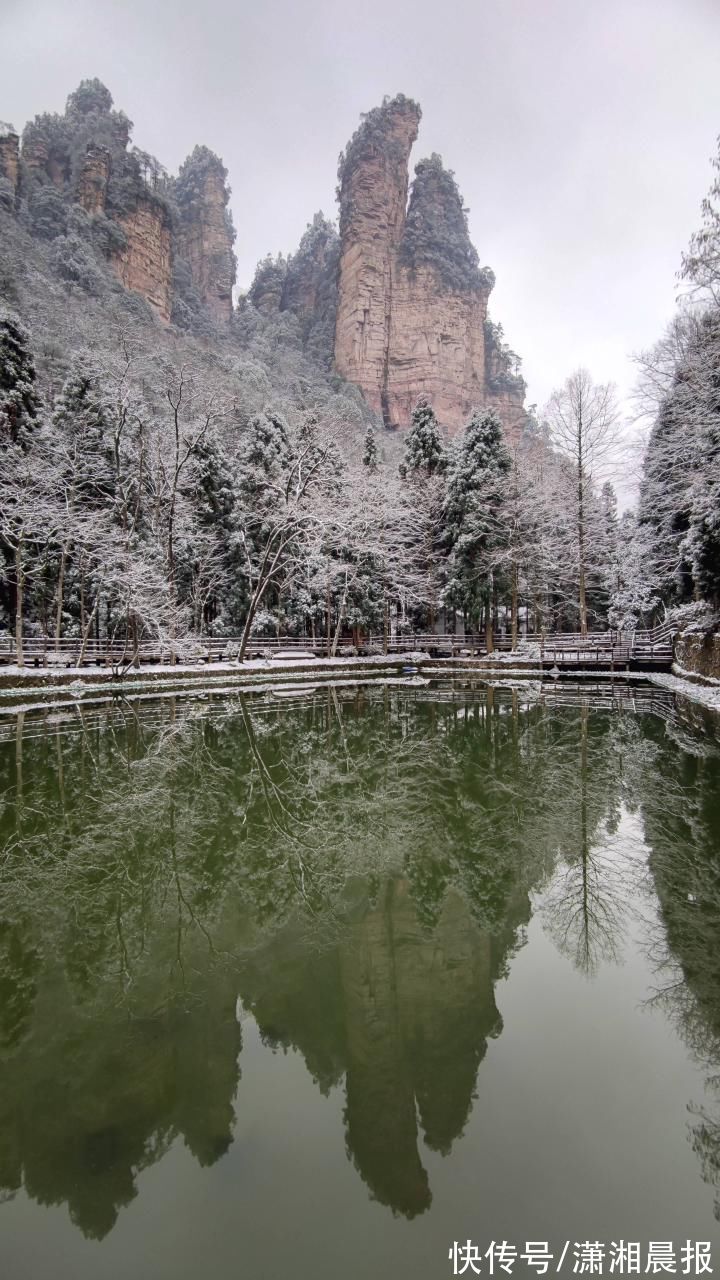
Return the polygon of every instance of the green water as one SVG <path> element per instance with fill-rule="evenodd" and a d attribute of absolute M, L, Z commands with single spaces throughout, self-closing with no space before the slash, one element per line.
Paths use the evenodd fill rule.
<path fill-rule="evenodd" d="M 582 691 L 391 686 L 112 703 L 0 717 L 0 1275 L 3 1280 L 167 1280 L 231 1278 L 445 1277 L 452 1242 L 547 1241 L 556 1253 L 581 1241 L 710 1241 L 720 1268 L 720 749 L 712 719 L 656 690 Z"/>

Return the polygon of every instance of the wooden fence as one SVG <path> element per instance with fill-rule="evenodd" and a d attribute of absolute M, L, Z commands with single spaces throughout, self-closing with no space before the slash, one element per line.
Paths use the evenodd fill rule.
<path fill-rule="evenodd" d="M 670 629 L 661 627 L 622 635 L 616 631 L 594 632 L 584 636 L 577 633 L 552 633 L 543 637 L 530 635 L 521 639 L 517 655 L 518 662 L 532 662 L 547 668 L 669 667 L 672 660 L 672 639 Z M 23 638 L 24 666 L 41 668 L 85 666 L 128 668 L 133 665 L 133 649 L 123 641 L 92 638 L 83 646 L 80 639 L 63 638 L 57 643 L 49 637 L 32 636 Z M 370 634 L 357 648 L 344 641 L 338 647 L 338 655 L 398 655 L 415 651 L 427 653 L 436 658 L 488 656 L 485 634 L 402 633 L 388 638 Z M 143 664 L 231 662 L 237 659 L 240 637 L 205 637 L 174 642 L 144 639 L 138 644 L 137 661 Z M 252 637 L 245 657 L 328 657 L 329 649 L 327 637 L 292 636 Z M 15 664 L 16 658 L 14 641 L 9 637 L 0 640 L 0 664 Z M 500 654 L 511 651 L 511 637 L 506 634 L 494 635 L 493 650 Z"/>

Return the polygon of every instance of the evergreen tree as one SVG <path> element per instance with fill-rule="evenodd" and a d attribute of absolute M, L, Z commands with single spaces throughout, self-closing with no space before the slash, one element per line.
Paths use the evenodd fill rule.
<path fill-rule="evenodd" d="M 445 457 L 440 430 L 435 413 L 427 398 L 423 396 L 418 401 L 413 411 L 410 430 L 406 439 L 405 452 L 405 472 L 411 474 L 421 472 L 427 476 L 443 470 L 445 466 Z"/>
<path fill-rule="evenodd" d="M 619 584 L 619 526 L 616 494 L 613 485 L 608 481 L 603 484 L 600 496 L 599 526 L 599 544 L 596 557 L 599 561 L 603 586 L 609 598 Z"/>
<path fill-rule="evenodd" d="M 378 464 L 378 450 L 374 431 L 372 426 L 368 426 L 365 437 L 363 457 L 363 465 L 373 472 L 377 470 Z"/>
<path fill-rule="evenodd" d="M 720 305 L 720 135 L 717 154 L 711 161 L 715 176 L 707 196 L 702 203 L 702 225 L 699 231 L 693 234 L 687 253 L 683 254 L 681 274 L 695 288 L 711 299 L 716 306 Z"/>
<path fill-rule="evenodd" d="M 75 500 L 88 507 L 100 507 L 112 503 L 116 480 L 109 420 L 110 414 L 107 396 L 88 355 L 80 354 L 74 360 L 57 401 L 52 421 L 57 432 L 64 458 L 64 470 L 69 483 L 72 487 Z"/>
<path fill-rule="evenodd" d="M 12 443 L 27 449 L 33 433 L 38 426 L 41 404 L 37 389 L 37 377 L 29 332 L 16 315 L 8 311 L 0 311 L 0 441 L 5 445 Z"/>
<path fill-rule="evenodd" d="M 684 549 L 690 561 L 694 581 L 700 596 L 716 608 L 720 606 L 720 414 L 716 423 L 708 425 L 704 454 L 704 466 L 693 487 L 691 498 L 690 528 L 684 543 Z"/>
<path fill-rule="evenodd" d="M 503 437 L 502 425 L 494 411 L 475 410 L 462 438 L 449 478 L 445 512 L 451 559 L 447 602 L 477 616 L 484 604 L 486 612 L 486 630 L 491 638 L 491 599 L 495 573 L 500 565 L 506 538 L 503 509 L 507 494 L 507 480 L 512 467 L 511 458 Z"/>
<path fill-rule="evenodd" d="M 447 515 L 452 527 L 460 528 L 469 513 L 474 511 L 479 497 L 486 491 L 488 479 L 508 474 L 511 468 L 511 460 L 503 435 L 502 423 L 494 410 L 485 411 L 475 410 L 467 426 L 456 455 L 448 487 Z"/>
<path fill-rule="evenodd" d="M 718 470 L 720 466 L 720 400 L 717 383 L 717 371 L 720 366 L 720 309 L 711 306 L 704 314 L 683 316 L 657 350 L 644 358 L 646 369 L 656 376 L 659 349 L 670 368 L 644 459 L 638 518 L 649 533 L 653 573 L 666 603 L 683 604 L 699 594 L 710 600 L 717 599 L 720 570 L 716 511 L 719 493 Z"/>

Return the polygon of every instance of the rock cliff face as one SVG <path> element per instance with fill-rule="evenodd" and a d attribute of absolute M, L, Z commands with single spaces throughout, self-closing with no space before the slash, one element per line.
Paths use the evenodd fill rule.
<path fill-rule="evenodd" d="M 337 300 L 337 271 L 340 247 L 338 235 L 333 225 L 318 211 L 303 235 L 298 250 L 288 261 L 280 308 L 290 310 L 304 322 L 310 322 L 327 315 L 330 310 L 334 313 Z"/>
<path fill-rule="evenodd" d="M 86 155 L 77 181 L 77 201 L 90 215 L 97 215 L 104 212 L 106 203 L 110 168 L 110 155 L 106 148 L 89 144 L 86 151 Z"/>
<path fill-rule="evenodd" d="M 188 265 L 193 287 L 214 321 L 224 327 L 229 324 L 232 313 L 232 290 L 235 279 L 235 261 L 233 251 L 234 233 L 227 209 L 230 194 L 226 181 L 227 173 L 219 158 L 205 147 L 197 147 L 181 168 L 176 187 L 180 216 L 177 238 L 177 254 Z"/>
<path fill-rule="evenodd" d="M 421 266 L 412 272 L 398 264 L 395 273 L 391 312 L 384 411 L 386 425 L 408 427 L 414 405 L 421 393 L 427 396 L 444 428 L 451 433 L 464 425 L 473 406 L 485 400 L 484 367 L 484 325 L 487 309 L 487 293 L 481 290 L 454 292 L 446 288 L 433 267 Z"/>
<path fill-rule="evenodd" d="M 78 204 L 93 220 L 104 219 L 120 228 L 121 237 L 110 227 L 87 226 L 91 252 L 103 243 L 111 267 L 125 287 L 144 296 L 160 318 L 207 332 L 207 322 L 229 326 L 232 310 L 232 289 L 235 279 L 234 232 L 228 208 L 229 191 L 222 161 L 205 147 L 196 147 L 174 180 L 153 157 L 130 146 L 132 125 L 124 114 L 113 109 L 113 97 L 99 80 L 84 80 L 68 98 L 64 114 L 40 114 L 23 130 L 22 155 L 18 157 L 18 139 L 11 127 L 0 125 L 0 172 L 23 198 L 50 184 L 59 189 L 64 205 Z M 58 224 L 60 204 L 53 206 Z"/>
<path fill-rule="evenodd" d="M 136 209 L 117 220 L 125 235 L 126 245 L 112 260 L 112 266 L 123 286 L 142 295 L 163 321 L 169 321 L 171 308 L 171 249 L 170 222 L 165 206 L 151 197 L 139 198 Z"/>
<path fill-rule="evenodd" d="M 486 350 L 487 304 L 495 278 L 489 268 L 481 268 L 468 236 L 466 216 L 455 181 L 436 154 L 418 164 L 408 206 L 408 158 L 419 129 L 420 111 L 416 104 L 400 95 L 369 114 L 347 148 L 340 166 L 340 238 L 339 296 L 335 340 L 335 362 L 339 373 L 360 387 L 372 408 L 381 413 L 386 426 L 408 428 L 413 407 L 421 393 L 429 398 L 444 429 L 451 435 L 462 430 L 474 406 L 485 404 L 498 408 L 509 434 L 515 435 L 524 420 L 522 379 L 512 373 L 503 349 Z"/>
<path fill-rule="evenodd" d="M 421 113 L 418 105 L 400 96 L 369 114 L 351 141 L 340 166 L 340 232 L 341 242 L 338 302 L 335 337 L 335 359 L 338 372 L 361 388 L 371 407 L 381 412 L 388 423 L 392 420 L 388 400 L 388 372 L 394 277 L 397 269 L 397 255 L 405 223 L 408 183 L 408 162 L 411 148 L 417 137 Z"/>
<path fill-rule="evenodd" d="M 4 126 L 0 123 L 0 176 L 4 177 L 11 185 L 13 193 L 17 192 L 19 177 L 19 137 L 10 126 Z"/>

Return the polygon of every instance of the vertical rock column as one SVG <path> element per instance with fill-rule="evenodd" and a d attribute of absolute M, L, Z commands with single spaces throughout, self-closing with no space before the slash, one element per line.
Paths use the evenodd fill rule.
<path fill-rule="evenodd" d="M 235 260 L 233 250 L 234 233 L 227 209 L 229 193 L 226 183 L 226 171 L 219 157 L 204 147 L 197 147 L 181 168 L 176 187 L 181 216 L 177 240 L 177 254 L 188 266 L 193 286 L 214 321 L 221 326 L 228 326 L 232 313 L 232 290 L 235 280 Z"/>
<path fill-rule="evenodd" d="M 408 186 L 408 158 L 419 129 L 420 108 L 410 100 L 400 96 L 369 114 L 349 145 L 340 169 L 340 224 L 341 246 L 338 306 L 335 339 L 335 363 L 340 374 L 361 388 L 370 406 L 389 421 L 386 392 L 392 305 L 392 286 L 395 258 L 404 228 Z"/>
<path fill-rule="evenodd" d="M 11 186 L 14 194 L 17 192 L 19 177 L 19 137 L 11 127 L 0 123 L 0 175 L 7 179 Z"/>

